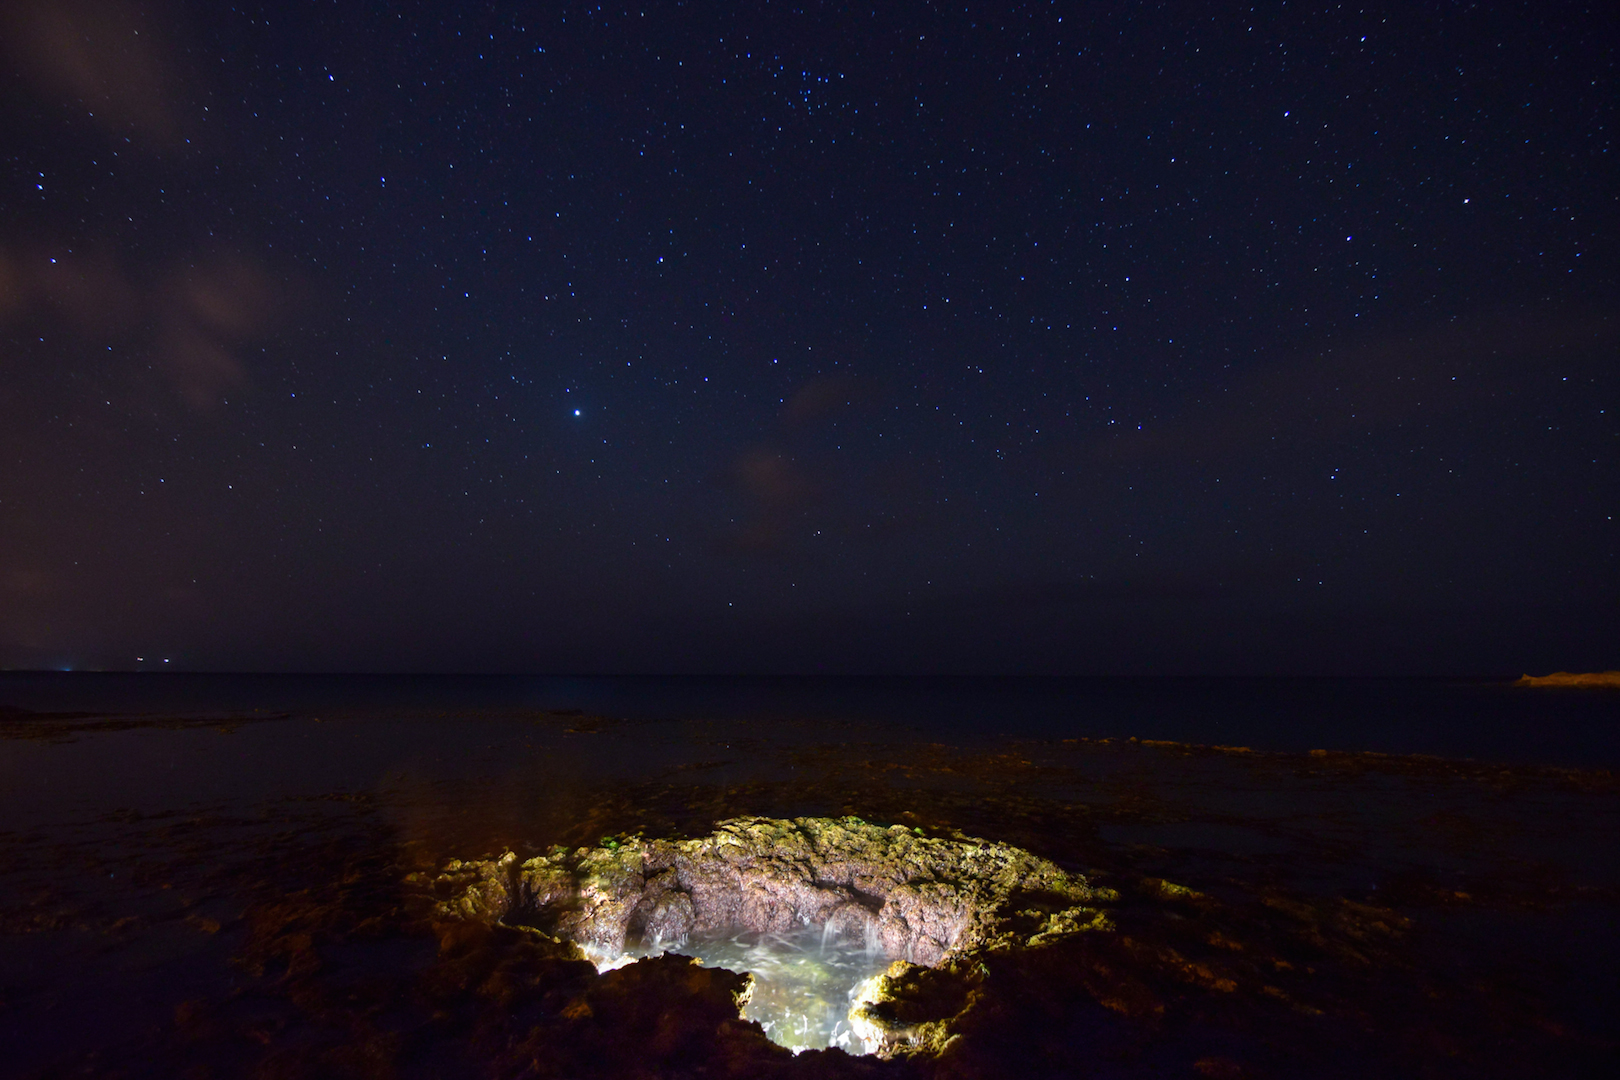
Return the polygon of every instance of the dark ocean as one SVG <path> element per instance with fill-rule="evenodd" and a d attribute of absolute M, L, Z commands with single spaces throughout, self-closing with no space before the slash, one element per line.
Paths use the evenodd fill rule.
<path fill-rule="evenodd" d="M 508 1076 L 647 1075 L 1602 1076 L 1618 1063 L 1614 1020 L 1620 999 L 1620 692 L 1516 687 L 1503 680 L 455 677 L 2 673 L 0 681 L 0 1073 L 9 1076 Z M 750 1059 L 699 1031 L 662 1043 L 636 1028 L 655 1019 L 578 1004 L 617 989 L 535 969 L 519 979 L 520 947 L 486 942 L 476 977 L 433 914 L 430 880 L 448 860 L 594 844 L 612 835 L 694 836 L 735 815 L 843 816 L 1017 844 L 1119 891 L 1116 933 L 1006 965 L 946 1056 L 885 1062 L 828 1051 Z"/>

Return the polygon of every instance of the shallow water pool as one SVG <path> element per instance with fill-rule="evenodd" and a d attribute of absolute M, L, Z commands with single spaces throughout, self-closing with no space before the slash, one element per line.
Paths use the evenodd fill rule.
<path fill-rule="evenodd" d="M 827 934 L 821 927 L 808 926 L 785 933 L 744 932 L 731 935 L 692 939 L 672 952 L 693 957 L 704 965 L 754 974 L 754 989 L 742 1012 L 744 1018 L 758 1022 L 772 1041 L 796 1051 L 834 1046 L 853 1054 L 866 1054 L 868 1049 L 849 1024 L 848 1013 L 860 984 L 886 970 L 890 962 L 882 951 L 857 940 Z"/>

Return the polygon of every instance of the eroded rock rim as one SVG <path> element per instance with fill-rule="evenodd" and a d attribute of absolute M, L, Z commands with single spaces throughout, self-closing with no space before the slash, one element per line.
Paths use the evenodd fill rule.
<path fill-rule="evenodd" d="M 443 910 L 446 915 L 524 925 L 573 941 L 595 958 L 674 949 L 693 936 L 741 931 L 780 932 L 806 925 L 822 926 L 830 934 L 863 941 L 892 960 L 933 967 L 970 952 L 1019 945 L 1033 946 L 1082 930 L 1103 928 L 1107 917 L 1089 905 L 1112 894 L 1019 847 L 968 837 L 933 837 L 900 825 L 880 826 L 859 819 L 742 817 L 721 822 L 709 836 L 683 840 L 631 838 L 519 860 L 510 852 L 497 859 L 450 863 L 442 880 L 455 887 Z"/>

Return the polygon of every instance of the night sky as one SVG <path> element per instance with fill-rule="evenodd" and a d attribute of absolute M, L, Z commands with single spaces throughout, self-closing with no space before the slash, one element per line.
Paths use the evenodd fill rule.
<path fill-rule="evenodd" d="M 119 0 L 23 0 L 0 10 L 0 667 L 344 671 L 1465 674 L 1620 667 L 1617 483 L 1620 292 L 1616 10 L 1605 4 L 770 4 L 131 3 Z"/>

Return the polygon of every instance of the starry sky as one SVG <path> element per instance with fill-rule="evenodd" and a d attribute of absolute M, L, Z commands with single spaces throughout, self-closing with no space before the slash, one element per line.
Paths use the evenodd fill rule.
<path fill-rule="evenodd" d="M 1616 66 L 1620 16 L 1602 4 L 1331 3 L 577 4 L 12 0 L 0 7 L 0 660 L 8 668 L 605 672 L 1480 674 L 1620 666 L 1616 523 L 1620 284 Z"/>

